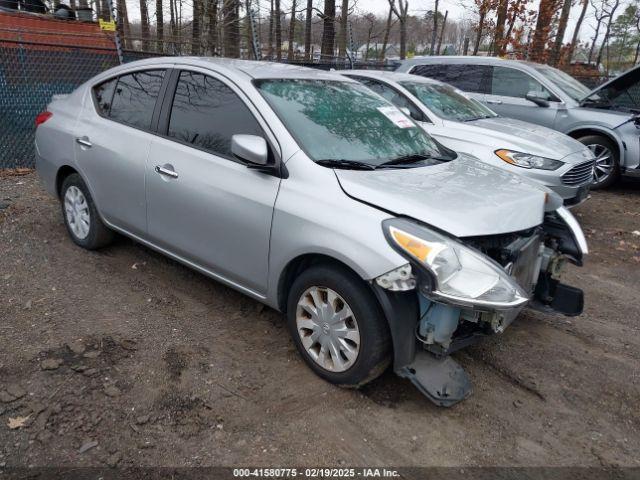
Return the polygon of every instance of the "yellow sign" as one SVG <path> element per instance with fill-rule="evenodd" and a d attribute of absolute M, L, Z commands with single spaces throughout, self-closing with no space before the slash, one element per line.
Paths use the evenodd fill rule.
<path fill-rule="evenodd" d="M 101 30 L 114 32 L 116 29 L 116 25 L 114 20 L 106 21 L 99 19 L 99 25 L 101 29 Z"/>

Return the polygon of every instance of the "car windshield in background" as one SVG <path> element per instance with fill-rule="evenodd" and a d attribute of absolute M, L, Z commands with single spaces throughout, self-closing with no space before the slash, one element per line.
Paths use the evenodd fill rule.
<path fill-rule="evenodd" d="M 403 81 L 399 83 L 416 97 L 426 106 L 440 117 L 446 120 L 457 121 L 470 121 L 485 118 L 495 117 L 497 115 L 489 109 L 478 102 L 470 99 L 455 89 L 447 85 L 433 84 L 418 82 Z"/>
<path fill-rule="evenodd" d="M 566 94 L 576 101 L 580 101 L 588 95 L 590 91 L 590 89 L 568 74 L 552 67 L 544 66 L 538 66 L 534 68 Z"/>
<path fill-rule="evenodd" d="M 433 164 L 433 160 L 450 160 L 456 155 L 441 146 L 398 109 L 358 83 L 329 80 L 299 79 L 256 80 L 257 87 L 310 158 L 318 162 L 332 162 L 337 166 L 348 168 L 350 164 L 376 167 L 391 161 L 413 163 L 417 166 Z"/>

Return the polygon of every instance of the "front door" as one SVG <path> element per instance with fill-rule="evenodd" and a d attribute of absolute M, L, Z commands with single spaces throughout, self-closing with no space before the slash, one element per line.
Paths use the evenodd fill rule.
<path fill-rule="evenodd" d="M 512 118 L 549 127 L 554 129 L 557 113 L 561 103 L 542 84 L 525 72 L 509 67 L 493 67 L 491 82 L 484 101 L 491 109 L 503 117 Z M 550 99 L 549 107 L 541 107 L 524 97 L 530 92 L 536 92 L 539 96 Z"/>
<path fill-rule="evenodd" d="M 266 293 L 271 220 L 276 197 L 281 179 L 251 169 L 232 157 L 230 150 L 231 137 L 235 134 L 265 135 L 255 116 L 233 88 L 225 82 L 206 73 L 185 70 L 180 72 L 172 102 L 166 102 L 171 109 L 164 125 L 158 126 L 162 137 L 156 137 L 152 142 L 146 170 L 146 183 L 149 238 L 155 244 L 211 272 L 225 280 L 259 294 Z"/>

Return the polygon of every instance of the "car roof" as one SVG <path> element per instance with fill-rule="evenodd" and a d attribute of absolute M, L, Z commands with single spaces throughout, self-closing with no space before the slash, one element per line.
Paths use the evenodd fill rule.
<path fill-rule="evenodd" d="M 341 71 L 340 73 L 346 76 L 353 75 L 374 78 L 396 82 L 407 81 L 430 84 L 442 85 L 443 82 L 430 78 L 412 74 L 398 72 L 379 70 L 372 70 L 362 69 L 360 70 L 349 70 Z"/>
<path fill-rule="evenodd" d="M 270 62 L 213 57 L 155 57 L 124 64 L 120 68 L 143 67 L 152 67 L 159 64 L 174 64 L 178 66 L 197 66 L 233 76 L 238 75 L 251 79 L 284 78 L 317 79 L 344 81 L 351 81 L 344 77 L 334 73 L 301 66 Z"/>
<path fill-rule="evenodd" d="M 505 59 L 500 57 L 476 56 L 417 56 L 403 61 L 401 65 L 439 64 L 466 63 L 481 65 L 517 65 L 526 66 L 531 68 L 541 66 L 541 64 L 523 60 Z"/>

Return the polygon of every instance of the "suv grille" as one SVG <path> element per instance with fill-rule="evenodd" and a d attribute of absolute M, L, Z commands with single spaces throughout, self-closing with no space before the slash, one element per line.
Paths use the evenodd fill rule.
<path fill-rule="evenodd" d="M 570 170 L 562 176 L 562 181 L 565 185 L 574 186 L 583 184 L 592 181 L 593 177 L 593 171 L 595 163 L 595 160 L 589 160 L 589 161 L 581 163 L 575 166 Z"/>

